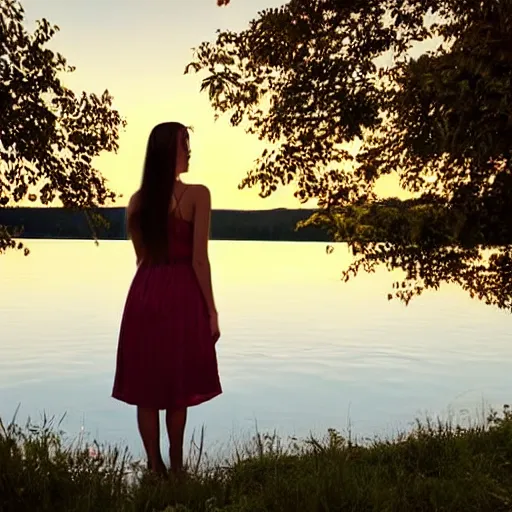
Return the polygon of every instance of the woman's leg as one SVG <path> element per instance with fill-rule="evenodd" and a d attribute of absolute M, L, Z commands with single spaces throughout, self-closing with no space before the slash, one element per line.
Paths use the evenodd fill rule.
<path fill-rule="evenodd" d="M 137 418 L 139 430 L 148 459 L 148 468 L 152 471 L 163 474 L 167 471 L 161 455 L 160 446 L 159 410 L 150 408 L 137 407 Z"/>
<path fill-rule="evenodd" d="M 166 424 L 169 438 L 170 448 L 171 471 L 176 474 L 181 473 L 183 469 L 183 451 L 184 437 L 187 415 L 187 411 L 186 407 L 181 409 L 171 410 L 166 410 Z"/>

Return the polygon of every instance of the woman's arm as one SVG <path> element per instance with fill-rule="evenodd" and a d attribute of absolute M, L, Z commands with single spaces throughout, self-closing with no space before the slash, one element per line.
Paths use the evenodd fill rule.
<path fill-rule="evenodd" d="M 143 248 L 141 235 L 140 230 L 134 223 L 134 216 L 138 208 L 138 193 L 135 193 L 131 198 L 128 205 L 126 213 L 127 230 L 128 236 L 131 240 L 135 251 L 136 257 L 136 261 L 137 267 L 142 260 L 143 254 Z"/>
<path fill-rule="evenodd" d="M 208 244 L 210 232 L 211 202 L 211 198 L 210 193 L 207 187 L 198 184 L 194 189 L 195 195 L 194 224 L 193 247 L 193 267 L 196 275 L 203 295 L 207 305 L 210 316 L 216 315 L 217 313 L 214 300 L 209 259 L 208 254 Z"/>

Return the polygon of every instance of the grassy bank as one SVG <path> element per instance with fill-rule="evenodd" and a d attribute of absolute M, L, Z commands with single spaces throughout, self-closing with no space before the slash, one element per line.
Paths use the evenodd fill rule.
<path fill-rule="evenodd" d="M 0 427 L 0 512 L 77 511 L 219 512 L 308 511 L 414 512 L 427 511 L 496 512 L 512 510 L 512 415 L 506 406 L 502 414 L 492 413 L 486 422 L 466 429 L 447 424 L 420 424 L 412 432 L 393 441 L 377 441 L 358 444 L 349 442 L 332 430 L 322 442 L 311 440 L 283 447 L 275 437 L 256 436 L 252 445 L 236 451 L 231 461 L 212 465 L 192 463 L 191 474 L 183 483 L 157 482 L 142 471 L 130 484 L 126 475 L 140 470 L 125 451 L 87 446 L 82 442 L 68 443 L 50 423 L 39 427 L 20 428 L 13 424 Z"/>

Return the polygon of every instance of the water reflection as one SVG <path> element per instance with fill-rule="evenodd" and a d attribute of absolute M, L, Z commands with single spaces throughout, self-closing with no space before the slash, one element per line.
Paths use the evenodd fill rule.
<path fill-rule="evenodd" d="M 508 338 L 511 316 L 468 299 L 458 288 L 447 287 L 417 299 L 408 308 L 385 299 L 391 282 L 400 276 L 379 272 L 343 285 L 339 280 L 340 272 L 351 260 L 343 245 L 327 257 L 324 244 L 213 242 L 211 248 L 214 278 L 223 336 L 219 346 L 219 360 L 225 395 L 192 411 L 190 433 L 205 422 L 209 444 L 226 443 L 230 437 L 253 432 L 257 420 L 259 430 L 277 430 L 284 435 L 303 435 L 333 427 L 362 435 L 391 434 L 420 414 L 460 414 L 465 408 L 474 414 L 484 403 L 499 406 L 506 401 L 512 379 L 507 367 L 512 351 Z M 134 269 L 133 256 L 128 242 L 102 242 L 99 248 L 89 241 L 29 241 L 33 254 L 27 258 L 12 252 L 0 259 L 0 324 L 3 328 L 0 349 L 0 415 L 8 420 L 21 402 L 20 417 L 68 413 L 63 425 L 70 434 L 78 433 L 81 426 L 102 441 L 127 442 L 135 453 L 141 451 L 131 408 L 110 399 L 119 316 Z"/>

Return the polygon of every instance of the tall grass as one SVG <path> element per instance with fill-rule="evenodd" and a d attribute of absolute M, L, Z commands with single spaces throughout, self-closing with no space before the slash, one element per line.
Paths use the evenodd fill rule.
<path fill-rule="evenodd" d="M 227 512 L 302 511 L 420 512 L 424 511 L 497 512 L 512 510 L 512 414 L 506 405 L 501 415 L 493 411 L 486 420 L 467 428 L 449 423 L 427 421 L 416 425 L 413 431 L 391 440 L 376 440 L 360 444 L 345 438 L 331 429 L 323 440 L 311 439 L 284 444 L 276 435 L 256 435 L 250 443 L 234 447 L 228 460 L 213 463 L 205 458 L 203 436 L 193 443 L 189 458 L 189 476 L 181 481 L 162 481 L 153 477 L 123 449 L 86 443 L 83 439 L 68 442 L 56 422 L 45 418 L 41 425 L 21 428 L 14 421 L 6 426 L 0 423 L 0 512 L 93 512 L 125 511 L 170 512 Z"/>

